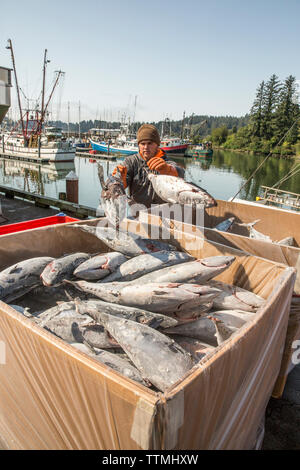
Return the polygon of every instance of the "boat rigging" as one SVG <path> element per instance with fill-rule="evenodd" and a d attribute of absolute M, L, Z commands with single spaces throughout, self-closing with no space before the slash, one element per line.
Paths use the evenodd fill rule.
<path fill-rule="evenodd" d="M 23 91 L 19 86 L 17 75 L 14 52 L 11 39 L 9 39 L 6 48 L 10 50 L 16 86 L 17 97 L 20 116 L 19 123 L 21 123 L 22 133 L 25 147 L 36 147 L 40 144 L 38 142 L 42 133 L 45 119 L 48 107 L 56 87 L 61 76 L 63 76 L 65 72 L 60 70 L 55 72 L 57 75 L 53 86 L 47 101 L 45 105 L 45 94 L 46 72 L 47 65 L 50 61 L 47 57 L 47 50 L 45 48 L 43 64 L 43 81 L 41 99 L 41 109 L 36 108 L 30 111 L 29 106 L 24 113 L 22 109 L 20 91 L 22 92 L 29 105 L 29 99 L 25 95 Z M 26 117 L 26 122 L 24 118 L 24 117 Z"/>

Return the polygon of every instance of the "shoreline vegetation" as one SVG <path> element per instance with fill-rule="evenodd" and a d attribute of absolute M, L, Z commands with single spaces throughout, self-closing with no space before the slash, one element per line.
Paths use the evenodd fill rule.
<path fill-rule="evenodd" d="M 207 140 L 211 140 L 214 148 L 219 148 L 223 150 L 228 150 L 252 154 L 271 155 L 275 157 L 280 157 L 291 158 L 300 156 L 300 107 L 298 103 L 299 98 L 296 79 L 292 74 L 281 83 L 274 73 L 267 82 L 262 81 L 257 89 L 255 99 L 250 111 L 248 124 L 237 129 L 236 125 L 229 129 L 225 124 L 212 130 L 211 135 L 205 137 Z"/>
<path fill-rule="evenodd" d="M 226 150 L 237 153 L 244 153 L 248 155 L 266 156 L 268 154 L 261 152 L 255 151 L 248 149 L 244 148 L 240 149 L 232 148 L 225 148 L 222 146 L 217 146 L 213 145 L 213 150 L 219 150 L 226 151 Z M 283 155 L 276 153 L 271 153 L 270 156 L 272 157 L 283 158 L 292 160 L 293 159 L 300 159 L 300 151 L 299 154 L 287 154 Z"/>

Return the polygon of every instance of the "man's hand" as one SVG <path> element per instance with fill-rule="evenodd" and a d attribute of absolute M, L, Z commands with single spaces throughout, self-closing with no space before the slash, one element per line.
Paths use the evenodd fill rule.
<path fill-rule="evenodd" d="M 166 162 L 161 158 L 159 157 L 152 157 L 148 162 L 147 160 L 147 164 L 150 170 L 156 171 L 163 175 L 165 175 L 178 176 L 176 168 Z"/>

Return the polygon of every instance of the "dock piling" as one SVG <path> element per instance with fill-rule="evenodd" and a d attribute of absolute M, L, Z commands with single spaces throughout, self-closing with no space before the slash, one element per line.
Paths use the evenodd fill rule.
<path fill-rule="evenodd" d="M 78 177 L 74 171 L 70 171 L 66 177 L 66 197 L 67 201 L 78 204 Z"/>

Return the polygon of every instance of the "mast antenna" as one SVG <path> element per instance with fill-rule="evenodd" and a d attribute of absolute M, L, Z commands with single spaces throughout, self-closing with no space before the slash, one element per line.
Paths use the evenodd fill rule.
<path fill-rule="evenodd" d="M 137 95 L 135 95 L 134 111 L 133 120 L 132 127 L 135 123 L 136 110 L 137 100 Z"/>
<path fill-rule="evenodd" d="M 45 106 L 44 107 L 40 120 L 39 133 L 41 133 L 42 126 L 46 113 L 49 103 L 52 97 L 56 86 L 60 77 L 60 76 L 65 74 L 66 73 L 60 70 L 58 71 L 56 71 L 57 75 L 56 79 L 49 97 L 47 102 Z"/>
<path fill-rule="evenodd" d="M 39 127 L 39 131 L 41 131 L 42 123 L 42 118 L 44 115 L 44 108 L 45 102 L 44 104 L 45 96 L 45 87 L 46 69 L 47 63 L 51 62 L 49 61 L 51 60 L 47 60 L 47 50 L 46 48 L 44 53 L 43 72 L 43 79 L 42 92 L 41 111 L 41 118 Z"/>

